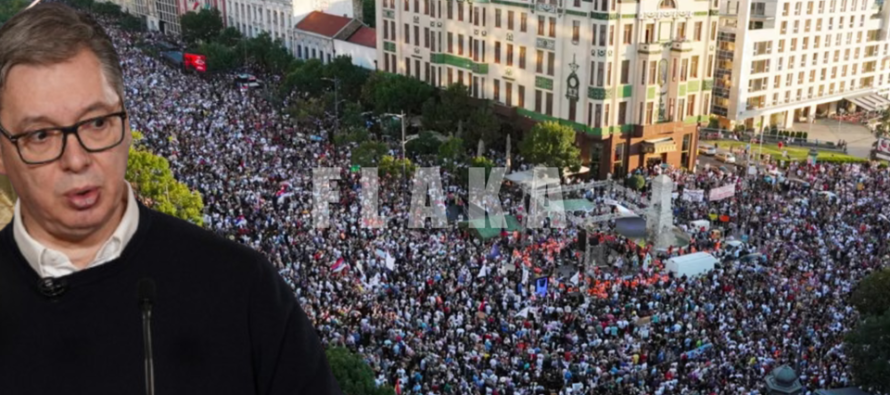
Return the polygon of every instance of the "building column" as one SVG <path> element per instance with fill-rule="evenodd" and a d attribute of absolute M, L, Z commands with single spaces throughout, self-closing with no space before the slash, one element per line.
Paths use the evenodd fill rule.
<path fill-rule="evenodd" d="M 785 112 L 784 129 L 790 129 L 792 128 L 795 121 L 794 117 L 795 113 L 794 109 Z"/>

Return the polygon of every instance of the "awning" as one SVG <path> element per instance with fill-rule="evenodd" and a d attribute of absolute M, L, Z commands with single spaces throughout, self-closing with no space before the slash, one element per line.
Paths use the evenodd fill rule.
<path fill-rule="evenodd" d="M 665 139 L 651 140 L 646 140 L 641 143 L 642 152 L 652 154 L 659 154 L 668 152 L 672 152 L 677 150 L 676 145 L 672 138 L 663 138 Z"/>
<path fill-rule="evenodd" d="M 887 99 L 875 93 L 870 93 L 868 94 L 847 98 L 847 100 L 868 111 L 872 111 L 881 110 L 890 106 L 890 100 Z"/>

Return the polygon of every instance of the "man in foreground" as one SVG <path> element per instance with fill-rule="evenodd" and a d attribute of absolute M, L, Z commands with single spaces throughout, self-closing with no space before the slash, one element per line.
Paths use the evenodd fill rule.
<path fill-rule="evenodd" d="M 13 222 L 0 232 L 0 390 L 12 394 L 289 394 L 340 394 L 315 332 L 287 286 L 266 259 L 253 250 L 218 237 L 184 221 L 152 211 L 138 203 L 124 178 L 131 139 L 119 58 L 104 30 L 88 17 L 60 4 L 40 4 L 20 13 L 0 27 L 0 173 L 8 175 L 18 196 Z"/>

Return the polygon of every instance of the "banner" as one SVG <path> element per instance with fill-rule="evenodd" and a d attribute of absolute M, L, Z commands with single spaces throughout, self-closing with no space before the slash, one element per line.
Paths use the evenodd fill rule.
<path fill-rule="evenodd" d="M 735 192 L 735 184 L 729 184 L 721 187 L 710 189 L 709 201 L 716 201 L 720 200 L 734 196 Z"/>
<path fill-rule="evenodd" d="M 543 297 L 546 296 L 549 281 L 549 277 L 541 277 L 537 278 L 535 283 L 536 291 L 535 290 L 536 295 Z"/>
<path fill-rule="evenodd" d="M 206 56 L 197 54 L 183 53 L 183 60 L 185 69 L 192 68 L 200 72 L 207 72 L 206 63 Z"/>
<path fill-rule="evenodd" d="M 704 190 L 692 190 L 688 189 L 683 191 L 682 200 L 693 202 L 700 202 L 704 201 Z"/>

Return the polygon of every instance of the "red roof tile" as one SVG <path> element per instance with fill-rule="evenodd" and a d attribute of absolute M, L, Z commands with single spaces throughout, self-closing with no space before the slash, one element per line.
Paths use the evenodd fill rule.
<path fill-rule="evenodd" d="M 301 30 L 318 34 L 329 37 L 333 37 L 345 26 L 352 20 L 349 18 L 328 14 L 316 11 L 309 14 L 297 24 L 296 28 Z"/>
<path fill-rule="evenodd" d="M 375 29 L 363 26 L 358 30 L 346 41 L 353 43 L 364 46 L 372 48 L 376 48 L 376 33 Z"/>

